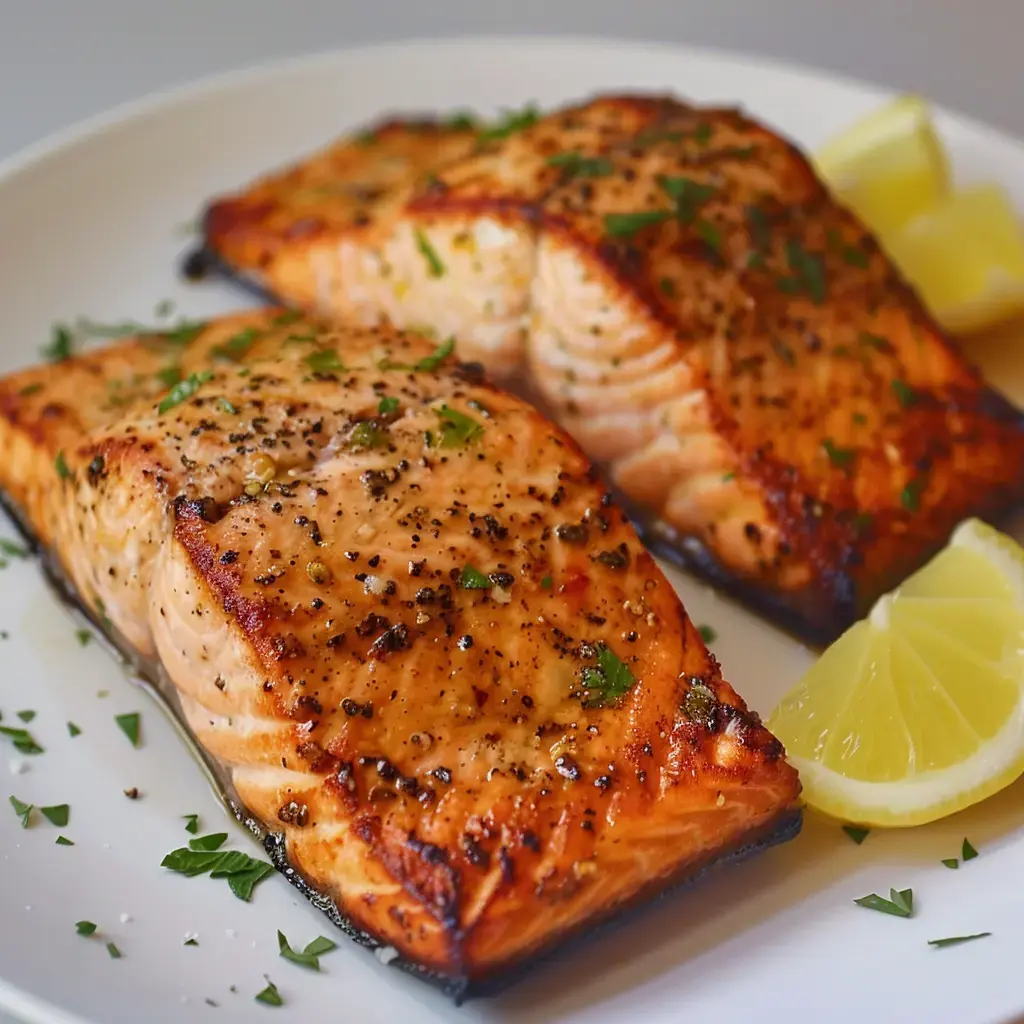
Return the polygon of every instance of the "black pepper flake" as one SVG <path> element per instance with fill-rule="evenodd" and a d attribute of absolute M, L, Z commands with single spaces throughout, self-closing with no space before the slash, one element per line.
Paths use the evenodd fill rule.
<path fill-rule="evenodd" d="M 477 840 L 472 836 L 468 834 L 463 834 L 461 838 L 461 844 L 468 860 L 475 866 L 485 868 L 489 866 L 490 862 L 490 854 L 480 846 Z"/>
<path fill-rule="evenodd" d="M 375 554 L 369 559 L 367 564 L 371 568 L 376 568 L 379 566 L 381 559 L 379 554 Z"/>
<path fill-rule="evenodd" d="M 558 539 L 566 543 L 579 545 L 586 544 L 589 538 L 589 529 L 586 524 L 581 523 L 579 524 L 559 524 L 555 529 L 555 534 Z"/>
<path fill-rule="evenodd" d="M 595 561 L 608 567 L 614 570 L 621 570 L 628 567 L 630 559 L 628 547 L 624 541 L 616 549 L 601 551 L 594 558 Z"/>
<path fill-rule="evenodd" d="M 565 754 L 560 754 L 554 761 L 555 768 L 559 775 L 570 781 L 578 781 L 582 776 L 582 772 L 577 762 L 571 755 Z"/>
<path fill-rule="evenodd" d="M 282 822 L 300 827 L 304 827 L 308 822 L 309 817 L 307 804 L 301 804 L 294 801 L 289 801 L 278 810 L 278 817 Z"/>
<path fill-rule="evenodd" d="M 333 635 L 327 639 L 326 644 L 327 647 L 333 649 L 339 647 L 344 643 L 345 637 L 345 633 L 343 632 Z"/>
<path fill-rule="evenodd" d="M 539 853 L 541 848 L 539 837 L 532 830 L 527 830 L 522 833 L 521 839 L 523 846 L 535 853 Z"/>
<path fill-rule="evenodd" d="M 451 771 L 449 768 L 441 766 L 434 769 L 431 774 L 439 781 L 446 785 L 451 784 L 453 776 Z"/>
<path fill-rule="evenodd" d="M 219 562 L 224 565 L 232 564 L 237 561 L 240 552 L 233 550 L 227 550 L 219 557 Z"/>
<path fill-rule="evenodd" d="M 473 647 L 473 637 L 467 634 L 460 637 L 457 642 L 458 649 L 465 651 Z"/>
<path fill-rule="evenodd" d="M 419 577 L 422 573 L 425 566 L 425 559 L 423 560 L 410 560 L 408 564 L 408 572 L 411 577 Z"/>
<path fill-rule="evenodd" d="M 104 456 L 100 454 L 95 456 L 90 462 L 87 468 L 87 476 L 90 483 L 95 485 L 103 475 L 105 466 Z"/>
<path fill-rule="evenodd" d="M 386 630 L 371 644 L 368 653 L 371 657 L 382 659 L 392 654 L 409 647 L 411 642 L 409 634 L 408 627 L 401 623 L 397 623 Z"/>
<path fill-rule="evenodd" d="M 607 789 L 612 785 L 613 779 L 610 775 L 601 775 L 594 782 L 595 787 L 605 791 Z"/>
<path fill-rule="evenodd" d="M 356 634 L 361 637 L 367 637 L 379 631 L 390 627 L 390 622 L 386 617 L 378 615 L 375 613 L 369 613 L 355 628 Z"/>

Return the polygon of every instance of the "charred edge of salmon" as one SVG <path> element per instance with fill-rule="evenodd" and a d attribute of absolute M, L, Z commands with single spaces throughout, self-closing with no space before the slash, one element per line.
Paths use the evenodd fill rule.
<path fill-rule="evenodd" d="M 802 827 L 802 810 L 794 805 L 734 844 L 694 864 L 687 865 L 674 878 L 656 879 L 625 903 L 613 906 L 601 917 L 587 919 L 566 932 L 551 936 L 545 945 L 483 977 L 471 979 L 436 971 L 398 954 L 387 963 L 440 989 L 459 1005 L 467 999 L 498 995 L 544 962 L 555 959 L 670 894 L 683 891 L 698 884 L 710 873 L 746 860 L 768 849 L 796 838 Z M 131 650 L 125 648 L 93 611 L 84 604 L 52 552 L 40 544 L 23 512 L 4 490 L 0 489 L 0 506 L 9 516 L 25 542 L 39 558 L 45 578 L 58 599 L 89 621 L 113 650 L 146 684 L 144 688 L 160 703 L 206 768 L 216 796 L 248 832 L 261 842 L 273 866 L 317 909 L 357 944 L 371 950 L 392 948 L 341 912 L 333 898 L 314 887 L 288 859 L 284 833 L 271 831 L 228 792 L 221 780 L 221 769 L 194 736 L 177 707 L 164 694 L 158 681 L 150 679 Z"/>

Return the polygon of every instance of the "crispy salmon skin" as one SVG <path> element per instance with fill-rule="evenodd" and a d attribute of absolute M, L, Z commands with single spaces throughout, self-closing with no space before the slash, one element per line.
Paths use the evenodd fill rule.
<path fill-rule="evenodd" d="M 799 150 L 776 133 L 734 110 L 695 108 L 670 98 L 610 96 L 541 117 L 510 119 L 504 131 L 482 130 L 467 151 L 467 129 L 438 129 L 446 145 L 417 150 L 418 158 L 352 221 L 340 222 L 327 202 L 306 206 L 300 230 L 291 212 L 297 189 L 325 174 L 322 155 L 208 207 L 205 246 L 221 266 L 284 300 L 364 322 L 389 321 L 454 336 L 461 356 L 480 361 L 539 400 L 606 471 L 654 542 L 812 640 L 828 642 L 945 542 L 953 526 L 968 515 L 995 516 L 1020 500 L 1024 486 L 1024 430 L 1019 412 L 990 388 L 931 320 L 867 229 L 830 197 Z M 375 179 L 372 138 L 341 140 L 331 151 L 367 189 Z M 379 141 L 385 153 L 402 131 L 422 141 L 421 129 L 390 123 Z"/>
<path fill-rule="evenodd" d="M 707 863 L 794 826 L 799 783 L 780 746 L 729 685 L 668 583 L 574 441 L 536 411 L 454 360 L 446 347 L 388 328 L 333 327 L 289 312 L 263 311 L 127 341 L 0 380 L 0 486 L 60 565 L 78 596 L 140 654 L 158 660 L 177 689 L 185 719 L 202 746 L 227 769 L 242 803 L 272 832 L 282 834 L 289 864 L 356 927 L 409 962 L 460 987 L 481 984 Z"/>

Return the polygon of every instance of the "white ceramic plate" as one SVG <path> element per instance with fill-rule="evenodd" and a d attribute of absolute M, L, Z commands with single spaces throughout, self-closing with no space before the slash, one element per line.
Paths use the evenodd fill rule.
<path fill-rule="evenodd" d="M 38 712 L 30 727 L 47 752 L 25 759 L 0 742 L 0 1004 L 30 1021 L 154 1024 L 188 1021 L 347 1021 L 700 1021 L 919 1021 L 979 1024 L 1009 1019 L 1024 1008 L 1019 956 L 1024 940 L 1024 838 L 1021 784 L 951 821 L 905 833 L 873 834 L 857 847 L 836 826 L 809 818 L 801 838 L 642 912 L 539 971 L 503 998 L 455 1008 L 439 994 L 385 966 L 342 936 L 318 975 L 278 958 L 276 929 L 301 945 L 332 927 L 279 876 L 264 883 L 250 906 L 237 901 L 222 882 L 173 875 L 158 867 L 164 854 L 188 840 L 181 815 L 199 812 L 206 832 L 226 827 L 239 849 L 250 841 L 223 813 L 162 713 L 97 644 L 79 647 L 72 618 L 47 590 L 34 563 L 15 561 L 0 574 L 0 708 L 8 725 L 21 708 Z M 184 286 L 176 278 L 176 261 L 188 243 L 181 231 L 205 198 L 323 143 L 342 129 L 392 108 L 441 110 L 472 105 L 485 112 L 535 99 L 549 105 L 603 89 L 672 90 L 701 101 L 738 102 L 809 146 L 883 99 L 881 91 L 818 74 L 722 55 L 647 46 L 507 40 L 413 43 L 361 50 L 226 78 L 118 112 L 16 159 L 0 170 L 0 371 L 33 362 L 54 320 L 86 314 L 101 320 L 151 319 L 155 303 L 171 297 L 191 316 L 224 312 L 243 301 L 225 285 Z M 767 712 L 811 658 L 799 645 L 685 577 L 674 575 L 693 617 L 717 629 L 716 649 L 730 678 L 757 709 Z M 993 177 L 1007 183 L 1024 209 L 1024 147 L 964 118 L 941 117 L 961 178 Z M 910 921 L 864 912 L 850 901 L 893 886 L 914 888 L 919 913 Z M 1004 389 L 1024 398 L 1024 354 L 994 342 L 981 354 Z M 71 822 L 59 830 L 43 822 L 24 832 L 6 802 L 9 792 L 34 805 L 71 804 Z M 114 724 L 115 714 L 141 710 L 145 744 L 134 750 Z M 79 919 L 93 920 L 124 954 L 112 961 L 100 941 L 74 934 Z M 927 939 L 986 930 L 994 935 L 983 942 L 935 951 Z M 954 873 L 939 860 L 956 855 L 966 834 L 982 855 Z M 286 1003 L 275 1011 L 253 1003 L 268 973 Z M 198 933 L 199 947 L 183 947 L 185 933 Z M 134 785 L 144 794 L 134 802 L 122 793 Z M 77 845 L 54 845 L 60 831 Z M 69 738 L 69 719 L 83 731 Z"/>

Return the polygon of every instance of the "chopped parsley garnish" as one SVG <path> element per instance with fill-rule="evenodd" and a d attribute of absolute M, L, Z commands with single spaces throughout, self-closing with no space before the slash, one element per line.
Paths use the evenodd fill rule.
<path fill-rule="evenodd" d="M 295 323 L 303 318 L 303 313 L 298 310 L 290 309 L 276 316 L 272 320 L 272 324 L 276 326 L 287 326 Z"/>
<path fill-rule="evenodd" d="M 943 859 L 941 862 L 944 866 L 950 869 L 957 870 L 959 867 L 959 861 L 956 857 Z"/>
<path fill-rule="evenodd" d="M 214 377 L 211 371 L 193 372 L 186 378 L 175 385 L 158 405 L 158 413 L 162 415 L 179 404 L 193 397 L 202 385 Z"/>
<path fill-rule="evenodd" d="M 115 716 L 115 722 L 135 748 L 140 745 L 140 714 L 137 712 Z"/>
<path fill-rule="evenodd" d="M 0 725 L 0 734 L 9 738 L 18 752 L 23 754 L 32 755 L 44 753 L 44 749 L 39 745 L 28 731 L 24 729 Z"/>
<path fill-rule="evenodd" d="M 62 449 L 57 452 L 55 463 L 55 469 L 60 479 L 70 479 L 71 473 L 67 465 L 64 454 Z"/>
<path fill-rule="evenodd" d="M 830 438 L 825 438 L 822 442 L 822 447 L 826 454 L 832 466 L 839 468 L 848 468 L 852 463 L 855 457 L 856 453 L 854 449 L 843 448 L 836 446 Z"/>
<path fill-rule="evenodd" d="M 155 377 L 167 388 L 171 388 L 180 382 L 182 378 L 181 369 L 179 365 L 175 363 L 162 368 L 155 373 Z"/>
<path fill-rule="evenodd" d="M 512 110 L 506 111 L 501 118 L 492 124 L 484 127 L 478 132 L 478 139 L 483 142 L 505 139 L 511 135 L 525 130 L 533 126 L 540 118 L 540 111 L 534 104 L 530 104 L 518 111 Z"/>
<path fill-rule="evenodd" d="M 445 273 L 446 268 L 424 232 L 418 228 L 414 234 L 416 245 L 419 252 L 424 258 L 427 264 L 430 277 L 441 278 Z"/>
<path fill-rule="evenodd" d="M 917 400 L 917 393 L 914 388 L 909 385 L 904 381 L 897 379 L 891 380 L 891 388 L 901 407 L 905 409 L 909 408 L 915 404 Z"/>
<path fill-rule="evenodd" d="M 459 581 L 459 586 L 464 589 L 479 589 L 477 590 L 489 589 L 493 586 L 489 577 L 471 565 L 468 565 L 463 568 Z"/>
<path fill-rule="evenodd" d="M 221 396 L 217 401 L 220 408 L 226 413 L 230 415 L 238 414 L 238 408 L 225 397 Z"/>
<path fill-rule="evenodd" d="M 659 282 L 659 288 L 663 295 L 670 298 L 674 297 L 676 293 L 675 285 L 673 281 L 666 277 L 662 277 Z"/>
<path fill-rule="evenodd" d="M 345 366 L 334 349 L 314 351 L 303 358 L 313 372 L 321 374 L 345 370 Z"/>
<path fill-rule="evenodd" d="M 448 357 L 454 350 L 454 337 L 450 337 L 438 345 L 434 352 L 415 363 L 412 368 L 416 372 L 428 372 L 436 370 Z"/>
<path fill-rule="evenodd" d="M 748 229 L 754 249 L 760 252 L 767 250 L 771 241 L 770 226 L 766 214 L 757 206 L 747 206 L 746 211 Z"/>
<path fill-rule="evenodd" d="M 779 279 L 777 283 L 780 290 L 788 294 L 806 293 L 817 306 L 825 300 L 827 290 L 823 260 L 820 255 L 806 251 L 799 242 L 791 240 L 786 245 L 787 260 L 792 276 Z"/>
<path fill-rule="evenodd" d="M 161 866 L 190 877 L 209 873 L 211 878 L 225 878 L 233 893 L 240 899 L 247 901 L 251 898 L 255 886 L 275 869 L 272 864 L 251 857 L 243 852 L 216 850 L 205 851 L 200 849 L 180 848 L 168 854 L 161 862 Z M 202 838 L 191 842 L 202 842 Z"/>
<path fill-rule="evenodd" d="M 122 954 L 114 942 L 110 941 L 106 943 L 106 948 L 111 959 L 121 959 Z"/>
<path fill-rule="evenodd" d="M 194 936 L 190 936 L 183 942 L 183 946 L 187 946 L 198 947 L 199 945 L 198 939 Z"/>
<path fill-rule="evenodd" d="M 906 510 L 910 512 L 915 512 L 919 510 L 921 493 L 924 489 L 925 485 L 925 480 L 918 478 L 908 482 L 901 492 L 900 499 L 901 506 Z"/>
<path fill-rule="evenodd" d="M 721 249 L 722 243 L 722 238 L 721 233 L 717 227 L 709 221 L 701 218 L 695 222 L 694 227 L 697 234 L 707 245 L 717 253 Z"/>
<path fill-rule="evenodd" d="M 868 421 L 867 416 L 860 412 L 854 412 L 852 415 L 852 422 L 857 425 L 865 425 Z"/>
<path fill-rule="evenodd" d="M 279 952 L 282 957 L 296 964 L 318 971 L 320 970 L 319 960 L 320 956 L 337 948 L 336 944 L 328 938 L 321 936 L 313 940 L 300 952 L 292 949 L 284 934 L 279 929 L 278 934 Z"/>
<path fill-rule="evenodd" d="M 911 917 L 913 912 L 913 889 L 899 890 L 892 888 L 890 892 L 890 898 L 886 899 L 874 894 L 854 900 L 855 904 L 864 908 L 900 917 L 907 918 Z"/>
<path fill-rule="evenodd" d="M 966 862 L 975 858 L 979 855 L 977 850 L 972 845 L 967 838 L 964 838 L 962 846 L 962 860 Z"/>
<path fill-rule="evenodd" d="M 614 238 L 624 238 L 629 237 L 639 231 L 656 224 L 662 223 L 671 217 L 671 212 L 666 210 L 654 210 L 631 213 L 609 214 L 604 217 L 604 228 L 607 235 Z"/>
<path fill-rule="evenodd" d="M 553 155 L 547 159 L 547 165 L 562 169 L 564 178 L 581 177 L 588 177 L 592 178 L 610 175 L 613 170 L 613 163 L 606 157 L 585 157 L 578 151 L 570 151 Z"/>
<path fill-rule="evenodd" d="M 442 405 L 439 409 L 434 410 L 440 421 L 441 435 L 440 446 L 446 448 L 463 447 L 479 439 L 483 433 L 483 426 L 475 420 L 461 412 L 446 405 Z"/>
<path fill-rule="evenodd" d="M 83 936 L 92 936 L 97 930 L 97 926 L 95 923 L 85 920 L 76 921 L 75 927 L 77 934 Z"/>
<path fill-rule="evenodd" d="M 164 319 L 168 317 L 173 313 L 176 306 L 175 302 L 170 299 L 164 299 L 157 303 L 154 309 L 154 316 L 158 319 Z"/>
<path fill-rule="evenodd" d="M 40 382 L 34 382 L 34 383 L 27 385 L 19 390 L 19 395 L 26 397 L 39 392 L 43 389 L 43 384 Z"/>
<path fill-rule="evenodd" d="M 30 553 L 28 549 L 22 545 L 5 538 L 0 538 L 0 551 L 7 556 L 21 559 L 28 558 Z"/>
<path fill-rule="evenodd" d="M 357 422 L 350 431 L 347 440 L 350 447 L 357 450 L 367 449 L 386 446 L 388 438 L 387 433 L 370 420 Z"/>
<path fill-rule="evenodd" d="M 68 824 L 70 813 L 69 805 L 65 804 L 39 808 L 42 815 L 52 824 L 58 827 L 64 827 Z"/>
<path fill-rule="evenodd" d="M 212 852 L 217 850 L 228 840 L 228 833 L 218 833 L 196 838 L 189 841 L 189 849 L 193 851 L 204 852 Z"/>
<path fill-rule="evenodd" d="M 278 1007 L 284 1005 L 284 1001 L 277 988 L 268 976 L 264 975 L 267 985 L 263 990 L 256 994 L 255 1001 L 271 1006 Z"/>
<path fill-rule="evenodd" d="M 714 727 L 719 701 L 714 691 L 705 683 L 697 680 L 691 682 L 682 702 L 682 710 L 687 719 L 704 729 L 710 730 Z"/>
<path fill-rule="evenodd" d="M 616 702 L 635 686 L 636 680 L 629 668 L 610 648 L 602 643 L 597 646 L 597 665 L 584 668 L 582 674 L 582 685 L 585 691 L 584 707 L 601 707 Z"/>
<path fill-rule="evenodd" d="M 547 575 L 541 578 L 541 587 L 544 589 L 551 589 L 553 585 L 553 581 L 551 576 Z"/>
<path fill-rule="evenodd" d="M 702 640 L 705 644 L 713 643 L 717 638 L 717 633 L 711 626 L 705 625 L 700 625 L 697 628 Z"/>
<path fill-rule="evenodd" d="M 41 351 L 42 357 L 49 362 L 58 362 L 66 360 L 72 356 L 76 347 L 74 336 L 70 329 L 62 324 L 56 324 L 53 328 L 50 342 Z"/>
<path fill-rule="evenodd" d="M 663 176 L 658 179 L 659 186 L 676 204 L 675 214 L 682 224 L 693 224 L 700 208 L 718 193 L 718 189 L 714 186 L 696 181 L 687 177 L 667 177 Z"/>
<path fill-rule="evenodd" d="M 182 816 L 185 821 L 186 821 L 185 830 L 194 835 L 198 832 L 199 824 L 199 818 L 198 814 L 190 814 Z"/>
<path fill-rule="evenodd" d="M 452 131 L 474 131 L 480 129 L 479 120 L 472 112 L 466 111 L 458 111 L 442 119 L 440 123 L 442 128 Z"/>
<path fill-rule="evenodd" d="M 75 845 L 73 841 L 69 839 L 62 835 L 58 835 L 55 841 L 56 845 L 67 846 L 71 846 Z"/>
<path fill-rule="evenodd" d="M 984 932 L 967 935 L 950 937 L 933 940 L 928 940 L 928 944 L 935 948 L 943 948 L 949 946 L 956 945 L 982 938 L 990 936 L 991 932 L 986 931 Z"/>
<path fill-rule="evenodd" d="M 211 350 L 212 358 L 237 362 L 245 355 L 262 333 L 260 329 L 253 327 L 247 327 L 238 332 L 221 344 L 214 346 Z"/>
<path fill-rule="evenodd" d="M 889 351 L 892 347 L 890 342 L 884 337 L 863 331 L 858 333 L 858 340 L 861 344 L 875 349 L 879 351 Z"/>
<path fill-rule="evenodd" d="M 33 710 L 21 710 L 16 712 L 17 717 L 26 724 L 31 722 L 36 716 L 36 712 Z"/>
<path fill-rule="evenodd" d="M 868 268 L 869 262 L 868 255 L 861 250 L 852 246 L 845 246 L 842 251 L 843 260 L 849 265 L 864 269 Z"/>
<path fill-rule="evenodd" d="M 397 411 L 400 405 L 400 399 L 390 396 L 386 396 L 381 398 L 378 404 L 378 412 L 382 415 L 389 415 Z"/>
<path fill-rule="evenodd" d="M 91 631 L 87 629 L 78 629 L 76 632 L 76 637 L 80 646 L 84 647 L 89 645 L 93 639 L 93 635 Z"/>
<path fill-rule="evenodd" d="M 81 729 L 74 723 L 69 721 L 67 724 L 67 728 L 69 736 L 73 738 L 81 734 Z"/>
<path fill-rule="evenodd" d="M 9 801 L 16 814 L 21 818 L 21 827 L 26 830 L 29 826 L 31 813 L 34 808 L 32 804 L 27 804 L 21 801 L 16 796 L 10 795 Z"/>
<path fill-rule="evenodd" d="M 853 825 L 845 825 L 841 828 L 851 840 L 858 845 L 862 844 L 871 831 L 869 829 Z"/>

